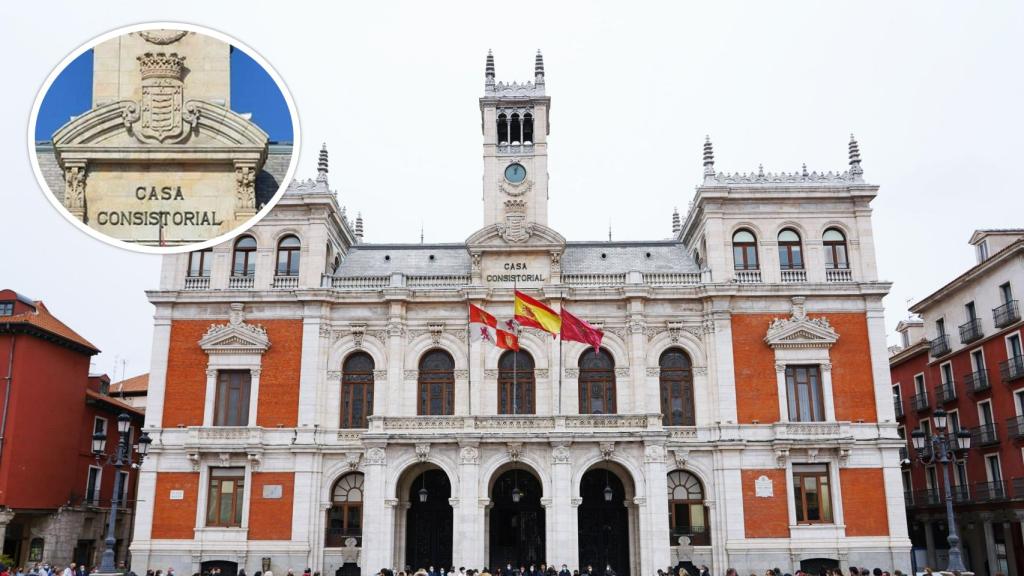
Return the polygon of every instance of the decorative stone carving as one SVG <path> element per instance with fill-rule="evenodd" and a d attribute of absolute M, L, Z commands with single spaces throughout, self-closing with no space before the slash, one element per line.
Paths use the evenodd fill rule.
<path fill-rule="evenodd" d="M 472 446 L 464 446 L 460 452 L 460 459 L 462 464 L 478 464 L 479 460 L 479 452 L 477 448 Z"/>
<path fill-rule="evenodd" d="M 537 379 L 547 379 L 549 376 L 549 370 L 545 368 L 541 369 L 535 369 L 534 374 Z"/>
<path fill-rule="evenodd" d="M 809 462 L 816 462 L 818 459 L 819 451 L 819 447 L 811 447 L 807 449 L 807 456 Z"/>
<path fill-rule="evenodd" d="M 505 201 L 505 222 L 496 224 L 498 233 L 506 242 L 513 243 L 519 243 L 528 240 L 535 230 L 535 225 L 526 221 L 527 206 L 525 200 L 519 199 L 510 199 Z"/>
<path fill-rule="evenodd" d="M 375 447 L 370 449 L 366 452 L 365 459 L 365 464 L 370 465 L 382 465 L 386 464 L 386 452 L 383 448 Z"/>
<path fill-rule="evenodd" d="M 418 370 L 404 370 L 403 375 L 403 379 L 408 381 L 409 379 L 414 381 L 418 379 Z"/>
<path fill-rule="evenodd" d="M 363 347 L 363 338 L 365 334 L 366 325 L 362 323 L 354 323 L 350 325 L 349 331 L 353 339 L 353 345 L 357 350 Z"/>
<path fill-rule="evenodd" d="M 428 323 L 428 329 L 430 336 L 432 344 L 439 346 L 442 335 L 444 331 L 444 323 L 440 322 Z"/>
<path fill-rule="evenodd" d="M 248 452 L 247 455 L 247 459 L 252 470 L 255 471 L 259 471 L 262 463 L 262 454 L 258 452 Z"/>
<path fill-rule="evenodd" d="M 199 346 L 209 354 L 257 354 L 262 355 L 271 345 L 264 327 L 244 322 L 244 306 L 240 303 L 231 303 L 228 324 L 212 324 L 199 342 Z"/>
<path fill-rule="evenodd" d="M 681 469 L 686 467 L 689 460 L 690 450 L 688 449 L 680 449 L 676 448 L 673 452 L 676 467 Z"/>
<path fill-rule="evenodd" d="M 838 450 L 838 462 L 840 467 L 844 468 L 848 466 L 851 453 L 851 449 L 847 447 L 840 447 Z"/>
<path fill-rule="evenodd" d="M 627 331 L 631 334 L 644 334 L 646 329 L 646 324 L 642 316 L 635 315 L 630 317 L 627 323 Z"/>
<path fill-rule="evenodd" d="M 373 372 L 374 380 L 387 380 L 388 374 L 387 369 L 375 369 Z"/>
<path fill-rule="evenodd" d="M 509 442 L 507 445 L 507 452 L 509 457 L 513 462 L 517 462 L 520 458 L 522 453 L 523 446 L 521 442 Z"/>
<path fill-rule="evenodd" d="M 552 450 L 552 462 L 556 464 L 567 464 L 571 462 L 571 451 L 567 445 L 555 445 Z"/>
<path fill-rule="evenodd" d="M 630 369 L 627 365 L 627 367 L 615 367 L 615 373 L 616 377 L 621 378 L 629 377 L 630 373 Z"/>
<path fill-rule="evenodd" d="M 579 375 L 579 371 L 578 368 L 564 368 L 564 377 L 571 379 L 577 379 Z"/>
<path fill-rule="evenodd" d="M 493 504 L 492 500 L 489 498 L 478 498 L 478 506 L 485 509 L 491 507 Z"/>
<path fill-rule="evenodd" d="M 549 497 L 543 497 L 545 498 L 540 498 L 540 503 L 542 507 L 546 509 L 551 507 L 553 503 L 553 499 Z"/>
<path fill-rule="evenodd" d="M 342 372 L 338 370 L 332 370 L 327 372 L 327 377 L 329 382 L 336 383 L 340 382 L 342 376 Z"/>
<path fill-rule="evenodd" d="M 355 470 L 358 468 L 362 458 L 362 453 L 358 452 L 346 452 L 343 457 L 343 461 L 348 469 L 349 470 Z"/>
<path fill-rule="evenodd" d="M 250 374 L 253 380 L 254 380 L 258 379 L 261 375 L 262 370 L 261 367 L 257 366 L 257 367 L 250 368 Z"/>
<path fill-rule="evenodd" d="M 85 203 L 87 170 L 85 165 L 68 165 L 64 171 L 65 183 L 64 206 L 78 217 L 84 213 Z"/>
<path fill-rule="evenodd" d="M 499 190 L 508 196 L 517 197 L 522 196 L 533 189 L 534 181 L 527 179 L 519 183 L 514 183 L 506 182 L 499 184 Z"/>
<path fill-rule="evenodd" d="M 661 370 L 660 367 L 646 367 L 646 377 L 660 377 Z"/>
<path fill-rule="evenodd" d="M 227 452 L 222 452 L 218 454 L 218 458 L 222 466 L 226 466 L 230 465 L 231 459 L 231 453 Z"/>
<path fill-rule="evenodd" d="M 779 448 L 775 449 L 776 463 L 778 468 L 782 469 L 786 468 L 789 457 L 789 449 Z"/>
<path fill-rule="evenodd" d="M 428 459 L 431 447 L 429 443 L 417 443 L 415 446 L 415 450 L 416 456 L 418 461 L 424 462 Z"/>
<path fill-rule="evenodd" d="M 810 319 L 806 314 L 804 297 L 794 297 L 792 312 L 790 318 L 786 319 L 777 318 L 771 321 L 764 341 L 774 349 L 800 348 L 830 348 L 838 339 L 839 335 L 831 326 L 826 318 Z"/>
<path fill-rule="evenodd" d="M 161 29 L 138 31 L 138 35 L 148 42 L 157 45 L 167 45 L 176 42 L 188 34 L 188 31 Z"/>
<path fill-rule="evenodd" d="M 484 375 L 485 379 L 496 379 L 500 372 L 496 369 L 484 369 Z"/>
<path fill-rule="evenodd" d="M 832 368 L 832 364 L 830 363 L 821 363 L 821 368 L 823 372 L 831 372 Z"/>
<path fill-rule="evenodd" d="M 216 378 L 218 371 L 216 368 L 207 368 L 206 373 L 207 377 L 210 378 Z"/>
<path fill-rule="evenodd" d="M 601 453 L 604 460 L 610 460 L 614 452 L 615 448 L 615 442 L 599 442 L 599 449 Z"/>
<path fill-rule="evenodd" d="M 644 461 L 647 463 L 663 463 L 665 460 L 665 452 L 663 447 L 659 445 L 650 445 L 646 447 L 644 454 Z"/>
<path fill-rule="evenodd" d="M 386 326 L 386 330 L 387 336 L 392 337 L 400 337 L 404 336 L 406 332 L 406 328 L 404 323 L 398 320 L 391 319 Z"/>
<path fill-rule="evenodd" d="M 637 496 L 633 498 L 633 504 L 639 506 L 644 506 L 646 503 L 646 498 L 641 496 Z"/>
<path fill-rule="evenodd" d="M 681 337 L 681 333 L 683 329 L 683 322 L 676 322 L 668 321 L 667 324 L 667 328 L 669 335 L 670 342 L 674 344 L 678 343 Z"/>
<path fill-rule="evenodd" d="M 772 479 L 765 475 L 763 475 L 756 478 L 754 483 L 755 487 L 755 497 L 760 498 L 770 498 L 774 496 L 774 489 Z"/>
<path fill-rule="evenodd" d="M 571 498 L 570 503 L 572 507 L 579 507 L 582 503 L 583 499 L 580 497 L 575 497 Z"/>
<path fill-rule="evenodd" d="M 460 380 L 464 380 L 469 378 L 469 369 L 454 369 L 454 375 L 455 379 Z"/>
<path fill-rule="evenodd" d="M 553 273 L 561 270 L 560 261 L 562 253 L 553 250 L 550 254 L 550 268 Z"/>
<path fill-rule="evenodd" d="M 187 456 L 191 466 L 192 471 L 196 472 L 200 470 L 201 462 L 201 455 L 197 452 L 190 452 Z"/>
<path fill-rule="evenodd" d="M 350 537 L 345 539 L 344 545 L 340 550 L 341 560 L 343 564 L 353 563 L 359 566 L 359 562 L 361 550 L 357 545 L 358 542 L 356 538 Z"/>
<path fill-rule="evenodd" d="M 321 338 L 329 339 L 332 335 L 332 331 L 330 325 L 323 323 L 319 324 L 319 334 Z"/>
<path fill-rule="evenodd" d="M 775 364 L 775 370 L 777 373 L 781 373 L 785 372 L 786 368 L 786 364 L 782 362 L 778 362 L 776 363 Z"/>
<path fill-rule="evenodd" d="M 702 321 L 701 327 L 704 334 L 712 334 L 716 332 L 716 325 L 713 319 L 707 318 Z"/>
<path fill-rule="evenodd" d="M 154 52 L 147 52 L 137 58 L 141 76 L 141 103 L 139 107 L 125 111 L 122 115 L 123 121 L 140 141 L 150 143 L 178 143 L 191 134 L 184 129 L 187 122 L 193 129 L 198 119 L 196 109 L 191 107 L 185 112 L 182 77 L 185 67 L 185 58 L 176 53 Z"/>
<path fill-rule="evenodd" d="M 387 507 L 393 508 L 397 506 L 399 502 L 400 501 L 396 498 L 385 498 L 384 501 L 384 505 Z"/>
<path fill-rule="evenodd" d="M 478 273 L 481 269 L 481 262 L 482 254 L 479 252 L 471 252 L 471 270 Z"/>
<path fill-rule="evenodd" d="M 237 199 L 236 207 L 242 210 L 246 210 L 255 211 L 256 207 L 255 184 L 256 175 L 255 166 L 239 164 L 235 166 L 236 199 Z"/>
<path fill-rule="evenodd" d="M 699 375 L 703 376 L 708 374 L 708 367 L 704 366 L 693 367 L 693 372 L 695 375 Z"/>

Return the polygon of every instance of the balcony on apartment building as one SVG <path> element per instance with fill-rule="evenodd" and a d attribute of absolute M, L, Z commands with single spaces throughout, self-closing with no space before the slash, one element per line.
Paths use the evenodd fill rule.
<path fill-rule="evenodd" d="M 980 319 L 975 318 L 959 326 L 960 340 L 962 344 L 967 344 L 979 340 L 984 336 Z"/>
<path fill-rule="evenodd" d="M 980 425 L 971 429 L 973 446 L 987 446 L 999 443 L 998 431 L 995 423 Z"/>
<path fill-rule="evenodd" d="M 1012 300 L 1006 302 L 1000 306 L 993 309 L 993 315 L 995 327 L 1001 329 L 1021 320 L 1019 305 L 1017 300 Z"/>
<path fill-rule="evenodd" d="M 978 393 L 988 390 L 991 386 L 986 369 L 981 369 L 974 372 L 966 374 L 963 377 L 964 384 L 968 391 L 972 393 Z"/>
<path fill-rule="evenodd" d="M 951 350 L 948 336 L 945 334 L 941 334 L 936 338 L 929 341 L 930 352 L 931 356 L 937 358 L 948 354 Z"/>
<path fill-rule="evenodd" d="M 1001 378 L 1005 382 L 1010 382 L 1024 377 L 1024 356 L 1014 356 L 1000 363 L 999 366 Z"/>
<path fill-rule="evenodd" d="M 911 404 L 917 412 L 924 412 L 931 408 L 930 403 L 926 390 L 911 397 Z"/>
<path fill-rule="evenodd" d="M 955 386 L 953 382 L 946 382 L 938 385 L 934 388 L 937 402 L 939 404 L 943 404 L 955 401 L 957 397 Z"/>

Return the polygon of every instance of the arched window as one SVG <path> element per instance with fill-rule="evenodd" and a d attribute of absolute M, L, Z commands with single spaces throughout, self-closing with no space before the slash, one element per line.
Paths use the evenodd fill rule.
<path fill-rule="evenodd" d="M 301 245 L 299 239 L 293 235 L 287 235 L 280 240 L 278 244 L 276 276 L 298 276 L 300 259 L 300 251 Z"/>
<path fill-rule="evenodd" d="M 662 353 L 659 360 L 661 408 L 663 416 L 663 424 L 667 426 L 695 426 L 693 382 L 690 358 L 685 352 L 677 348 L 671 348 Z"/>
<path fill-rule="evenodd" d="M 233 257 L 232 276 L 239 277 L 250 277 L 255 275 L 256 256 L 257 244 L 254 238 L 250 236 L 243 236 L 235 242 Z"/>
<path fill-rule="evenodd" d="M 704 503 L 704 491 L 699 479 L 685 471 L 677 470 L 668 474 L 668 495 L 670 511 L 670 541 L 674 546 L 681 535 L 689 537 L 692 545 L 710 545 L 707 510 Z"/>
<path fill-rule="evenodd" d="M 734 233 L 733 240 L 734 266 L 735 270 L 759 270 L 758 256 L 755 236 L 749 230 L 741 229 Z"/>
<path fill-rule="evenodd" d="M 418 415 L 451 415 L 454 411 L 454 361 L 451 355 L 444 350 L 431 350 L 422 357 L 419 364 L 418 385 Z"/>
<path fill-rule="evenodd" d="M 342 476 L 336 483 L 332 492 L 332 502 L 328 512 L 325 547 L 343 547 L 346 539 L 354 537 L 357 541 L 356 546 L 361 546 L 364 485 L 364 477 L 362 473 L 354 472 Z"/>
<path fill-rule="evenodd" d="M 509 129 L 509 137 L 511 145 L 520 145 L 522 142 L 522 125 L 519 113 L 513 113 L 510 118 Z"/>
<path fill-rule="evenodd" d="M 189 254 L 188 273 L 188 277 L 210 277 L 213 258 L 212 249 L 208 248 L 203 250 L 196 251 Z"/>
<path fill-rule="evenodd" d="M 509 141 L 508 119 L 506 114 L 502 113 L 497 116 L 497 141 L 499 145 L 508 145 Z"/>
<path fill-rule="evenodd" d="M 524 351 L 506 351 L 500 358 L 498 364 L 498 414 L 535 414 L 535 390 L 534 361 L 531 355 Z"/>
<path fill-rule="evenodd" d="M 804 269 L 804 265 L 802 253 L 801 239 L 797 232 L 791 229 L 783 229 L 778 236 L 778 243 L 780 264 L 781 270 L 800 270 Z"/>
<path fill-rule="evenodd" d="M 830 228 L 823 234 L 823 242 L 825 254 L 826 269 L 849 269 L 849 264 L 846 241 L 844 234 L 839 230 L 835 228 Z"/>
<path fill-rule="evenodd" d="M 523 117 L 523 138 L 522 143 L 525 145 L 533 143 L 533 127 L 534 129 L 532 113 L 525 113 Z"/>
<path fill-rule="evenodd" d="M 367 428 L 367 417 L 373 414 L 374 361 L 370 355 L 364 352 L 355 352 L 347 357 L 343 364 L 341 388 L 342 403 L 341 408 L 341 428 Z"/>
<path fill-rule="evenodd" d="M 579 413 L 584 414 L 616 414 L 616 387 L 614 367 L 614 360 L 606 350 L 602 349 L 597 353 L 591 348 L 582 354 L 579 360 Z"/>

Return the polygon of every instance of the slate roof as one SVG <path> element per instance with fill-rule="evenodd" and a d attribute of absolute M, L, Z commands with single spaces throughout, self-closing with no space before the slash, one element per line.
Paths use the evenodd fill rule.
<path fill-rule="evenodd" d="M 670 241 L 596 242 L 569 242 L 561 259 L 563 274 L 599 273 L 615 274 L 637 271 L 645 273 L 658 272 L 664 273 L 699 272 L 699 268 L 681 243 Z M 469 275 L 471 271 L 470 255 L 463 243 L 445 244 L 360 244 L 353 247 L 336 272 L 335 276 L 383 276 L 398 272 L 409 276 L 430 275 Z"/>

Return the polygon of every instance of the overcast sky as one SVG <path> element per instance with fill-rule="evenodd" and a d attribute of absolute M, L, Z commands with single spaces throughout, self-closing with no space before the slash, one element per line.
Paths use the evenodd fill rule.
<path fill-rule="evenodd" d="M 313 176 L 320 142 L 329 143 L 332 184 L 351 213 L 363 212 L 368 242 L 417 241 L 422 221 L 427 241 L 462 241 L 481 224 L 481 137 L 478 105 L 487 48 L 494 49 L 498 80 L 531 80 L 535 49 L 544 50 L 548 94 L 552 97 L 550 147 L 550 224 L 571 240 L 606 239 L 610 219 L 615 239 L 656 239 L 669 235 L 673 206 L 684 211 L 700 179 L 702 137 L 712 135 L 718 169 L 727 171 L 776 170 L 843 170 L 847 167 L 846 144 L 851 131 L 860 141 L 866 180 L 882 186 L 873 207 L 880 276 L 895 283 L 886 303 L 890 333 L 905 314 L 907 298 L 922 299 L 974 261 L 966 242 L 974 228 L 1024 226 L 1024 196 L 1013 175 L 1024 157 L 1020 57 L 1024 52 L 1024 4 L 1009 2 L 551 2 L 363 2 L 342 4 L 250 1 L 243 4 L 180 0 L 173 3 L 123 3 L 115 10 L 97 10 L 93 3 L 70 2 L 43 10 L 22 9 L 0 21 L 5 81 L 0 97 L 7 128 L 0 139 L 5 175 L 0 230 L 6 251 L 0 284 L 46 302 L 55 313 L 105 351 L 96 359 L 95 370 L 112 372 L 117 357 L 127 360 L 127 375 L 148 371 L 152 310 L 143 291 L 158 286 L 159 257 L 129 253 L 95 241 L 64 221 L 39 191 L 28 160 L 27 121 L 35 93 L 53 67 L 81 43 L 114 27 L 150 20 L 183 20 L 215 28 L 247 44 L 275 66 L 295 97 L 302 127 L 301 177 Z"/>

